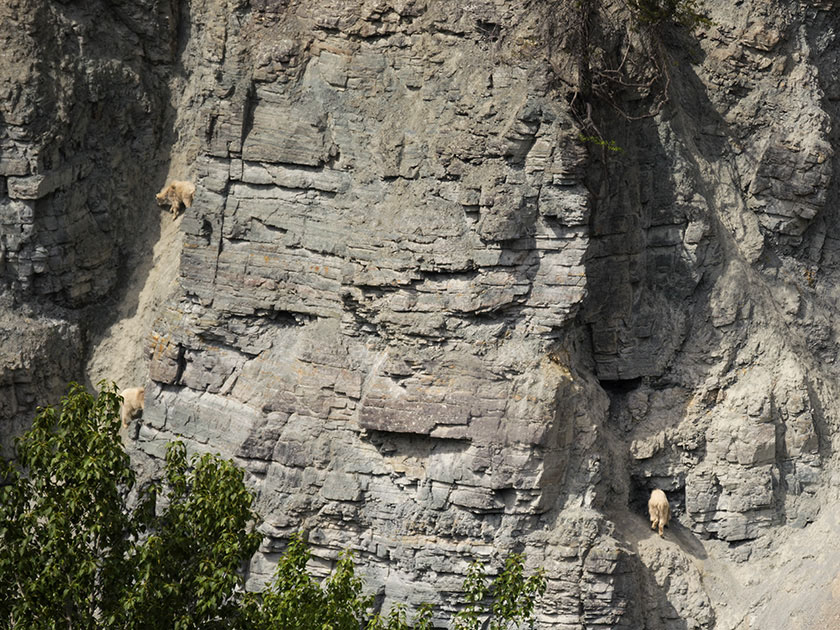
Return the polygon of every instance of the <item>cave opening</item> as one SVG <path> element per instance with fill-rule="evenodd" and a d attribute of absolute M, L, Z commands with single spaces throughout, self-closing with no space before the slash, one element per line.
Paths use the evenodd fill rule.
<path fill-rule="evenodd" d="M 615 380 L 605 379 L 599 380 L 599 383 L 606 392 L 611 395 L 617 395 L 626 394 L 638 388 L 642 383 L 642 377 L 635 377 L 637 378 L 623 379 L 613 379 Z"/>

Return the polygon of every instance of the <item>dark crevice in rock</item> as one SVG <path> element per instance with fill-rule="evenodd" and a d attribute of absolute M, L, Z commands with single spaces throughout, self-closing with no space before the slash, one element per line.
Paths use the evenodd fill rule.
<path fill-rule="evenodd" d="M 603 389 L 612 395 L 617 395 L 626 394 L 640 387 L 643 381 L 642 377 L 635 377 L 637 378 L 608 380 L 599 380 L 599 383 Z"/>
<path fill-rule="evenodd" d="M 176 357 L 175 356 L 176 368 L 175 373 L 171 383 L 177 385 L 181 383 L 181 379 L 187 364 L 185 353 L 185 348 L 179 344 L 178 347 Z"/>
<path fill-rule="evenodd" d="M 811 410 L 814 428 L 818 441 L 818 449 L 820 461 L 826 463 L 830 461 L 834 451 L 831 438 L 834 432 L 834 428 L 830 426 L 828 417 L 826 414 L 826 406 L 812 384 L 809 382 L 807 391 L 808 395 L 808 399 Z"/>
<path fill-rule="evenodd" d="M 240 88 L 244 85 L 244 94 L 241 96 L 242 100 L 242 122 L 241 133 L 239 139 L 239 146 L 241 147 L 245 145 L 246 140 L 251 133 L 254 126 L 254 114 L 256 109 L 259 104 L 259 98 L 257 95 L 255 83 L 249 81 L 245 84 L 240 83 L 238 87 Z"/>
<path fill-rule="evenodd" d="M 205 240 L 205 244 L 209 245 L 211 241 L 213 233 L 213 229 L 212 224 L 209 220 L 203 218 L 199 234 L 199 236 Z"/>
<path fill-rule="evenodd" d="M 251 220 L 254 223 L 258 224 L 270 233 L 272 233 L 280 235 L 284 235 L 288 233 L 288 229 L 271 224 L 264 221 L 256 217 L 252 217 Z M 236 239 L 246 243 L 249 239 L 244 238 L 242 239 Z"/>

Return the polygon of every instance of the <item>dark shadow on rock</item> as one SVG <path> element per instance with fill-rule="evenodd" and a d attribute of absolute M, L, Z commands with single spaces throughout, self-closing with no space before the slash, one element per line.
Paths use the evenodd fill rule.
<path fill-rule="evenodd" d="M 15 309 L 38 323 L 26 331 L 51 346 L 53 368 L 46 370 L 24 358 L 34 384 L 49 377 L 50 388 L 26 386 L 33 405 L 55 404 L 70 379 L 85 383 L 85 356 L 110 325 L 137 310 L 137 286 L 153 267 L 152 248 L 160 236 L 160 212 L 152 197 L 165 173 L 170 143 L 166 139 L 175 117 L 168 86 L 173 51 L 161 23 L 177 1 L 140 0 L 136 2 L 94 0 L 82 3 L 34 3 L 29 23 L 37 34 L 29 47 L 15 48 L 33 69 L 31 80 L 21 87 L 24 97 L 8 103 L 12 117 L 0 113 L 0 136 L 11 129 L 15 142 L 3 145 L 2 161 L 9 162 L 20 183 L 37 189 L 15 195 L 28 197 L 20 203 L 31 216 L 21 216 L 19 259 L 0 261 L 0 286 L 19 304 Z M 64 338 L 63 347 L 52 340 L 53 331 Z M 7 199 L 9 191 L 4 178 L 0 195 Z M 68 324 L 80 328 L 72 336 L 64 330 Z M 41 330 L 41 320 L 52 329 Z M 19 352 L 29 346 L 21 342 Z"/>
<path fill-rule="evenodd" d="M 691 403 L 713 412 L 718 392 L 708 381 L 711 367 L 722 364 L 733 345 L 754 334 L 742 307 L 758 304 L 771 306 L 766 315 L 774 317 L 765 282 L 758 269 L 765 263 L 780 265 L 769 245 L 763 247 L 764 259 L 755 260 L 763 245 L 750 210 L 744 204 L 742 183 L 729 140 L 735 133 L 718 112 L 706 86 L 694 70 L 702 53 L 682 35 L 672 34 L 665 41 L 671 77 L 670 100 L 657 119 L 624 120 L 607 106 L 597 111 L 604 135 L 625 150 L 591 165 L 589 187 L 593 195 L 592 240 L 586 272 L 591 290 L 581 318 L 591 331 L 597 374 L 611 401 L 608 429 L 613 434 L 612 495 L 605 499 L 605 509 L 619 510 L 630 501 L 645 511 L 643 499 L 632 496 L 633 476 L 671 492 L 682 490 L 682 506 L 672 502 L 674 508 L 685 508 L 685 459 L 701 463 L 705 458 L 705 428 L 714 416 L 694 415 L 696 438 L 680 443 L 672 437 Z M 698 540 L 684 527 L 678 537 L 687 553 L 699 554 Z M 729 269 L 738 270 L 724 288 L 730 293 L 715 300 L 714 286 Z M 660 403 L 668 400 L 663 392 L 672 392 L 670 408 L 662 404 L 655 414 L 646 405 L 656 395 Z M 714 311 L 731 310 L 733 321 L 713 320 Z M 779 493 L 774 506 L 779 516 L 784 517 L 785 494 Z M 690 242 L 686 234 L 700 225 L 696 240 Z M 779 451 L 777 462 L 783 471 L 786 453 Z M 824 433 L 818 413 L 817 431 Z M 634 453 L 627 446 L 634 440 Z"/>
<path fill-rule="evenodd" d="M 664 551 L 669 549 L 672 554 L 674 546 L 679 547 L 679 552 L 700 560 L 706 559 L 707 555 L 700 540 L 678 521 L 672 520 L 665 529 L 664 537 L 660 538 L 657 532 L 651 529 L 647 518 L 637 513 L 622 511 L 606 514 L 616 526 L 613 536 L 627 551 L 624 570 L 619 576 L 617 587 L 625 591 L 624 597 L 634 610 L 625 615 L 632 619 L 645 619 L 634 627 L 642 627 L 652 630 L 657 629 L 678 630 L 687 629 L 689 620 L 683 618 L 668 598 L 673 595 L 657 582 L 656 567 L 647 566 L 642 560 L 639 550 L 639 543 L 652 544 Z"/>
<path fill-rule="evenodd" d="M 678 521 L 672 520 L 666 529 L 665 539 L 669 538 L 669 534 L 675 539 L 677 543 L 683 551 L 696 558 L 702 560 L 706 559 L 708 555 L 700 539 L 688 528 Z"/>
<path fill-rule="evenodd" d="M 626 606 L 620 622 L 615 627 L 636 630 L 641 627 L 650 630 L 688 630 L 688 620 L 681 618 L 680 614 L 671 602 L 665 589 L 657 583 L 653 568 L 645 565 L 638 554 L 635 543 L 623 540 L 621 536 L 615 537 L 633 552 L 625 553 L 615 577 L 615 589 Z"/>
<path fill-rule="evenodd" d="M 191 18 L 177 0 L 156 4 L 156 11 L 136 11 L 128 6 L 103 6 L 98 19 L 108 23 L 119 40 L 96 48 L 100 63 L 109 63 L 112 58 L 129 67 L 138 80 L 135 91 L 119 84 L 114 86 L 114 108 L 122 100 L 142 98 L 146 113 L 123 123 L 129 130 L 120 134 L 121 126 L 100 139 L 101 145 L 109 147 L 107 155 L 93 157 L 98 161 L 107 159 L 114 165 L 89 193 L 92 203 L 103 207 L 115 248 L 111 264 L 115 278 L 106 295 L 78 310 L 87 332 L 88 362 L 98 346 L 108 335 L 114 325 L 138 314 L 140 296 L 155 265 L 154 248 L 163 235 L 162 227 L 167 219 L 153 197 L 164 183 L 169 167 L 170 153 L 177 136 L 174 128 L 176 115 L 170 94 L 169 81 L 176 69 L 186 33 L 183 24 Z M 137 337 L 145 337 L 149 331 L 132 331 L 126 347 L 125 366 L 139 360 L 128 349 L 130 343 L 138 343 Z M 123 49 L 133 40 L 140 40 L 129 52 Z M 118 375 L 107 374 L 106 379 L 115 379 Z M 122 387 L 140 383 L 119 383 Z"/>

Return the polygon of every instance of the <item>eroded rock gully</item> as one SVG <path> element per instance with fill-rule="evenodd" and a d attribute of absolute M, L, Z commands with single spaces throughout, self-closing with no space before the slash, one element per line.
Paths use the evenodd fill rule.
<path fill-rule="evenodd" d="M 36 405 L 54 400 L 71 378 L 147 385 L 147 409 L 128 441 L 139 466 L 152 471 L 168 440 L 180 435 L 193 449 L 219 451 L 242 464 L 257 495 L 265 541 L 249 572 L 252 585 L 266 579 L 287 535 L 304 527 L 325 569 L 344 547 L 357 550 L 363 572 L 384 601 L 452 607 L 469 561 L 523 550 L 550 578 L 539 612 L 541 628 L 819 628 L 836 614 L 832 548 L 840 537 L 836 507 L 838 219 L 836 173 L 840 7 L 836 2 L 706 2 L 711 24 L 690 32 L 667 26 L 645 41 L 623 3 L 394 0 L 307 3 L 234 0 L 53 2 L 14 0 L 1 7 L 0 194 L 3 363 L 0 405 L 5 436 L 19 432 Z M 174 223 L 154 205 L 154 192 L 171 177 L 196 181 L 195 203 Z M 648 529 L 643 506 L 652 487 L 665 489 L 677 517 L 662 541 Z M 616 67 L 636 78 L 599 95 L 580 77 L 592 70 L 603 79 Z M 580 56 L 580 6 L 590 9 L 588 71 Z"/>

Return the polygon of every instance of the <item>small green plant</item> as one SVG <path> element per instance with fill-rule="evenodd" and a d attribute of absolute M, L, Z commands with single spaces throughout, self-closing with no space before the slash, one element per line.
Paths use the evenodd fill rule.
<path fill-rule="evenodd" d="M 627 0 L 628 5 L 634 12 L 638 20 L 643 24 L 658 25 L 669 21 L 677 23 L 691 30 L 701 25 L 709 25 L 713 23 L 702 10 L 702 0 Z"/>
<path fill-rule="evenodd" d="M 597 136 L 589 136 L 582 134 L 578 134 L 578 140 L 583 143 L 592 144 L 605 149 L 609 151 L 618 153 L 623 152 L 624 149 L 618 145 L 614 140 L 605 140 Z"/>

